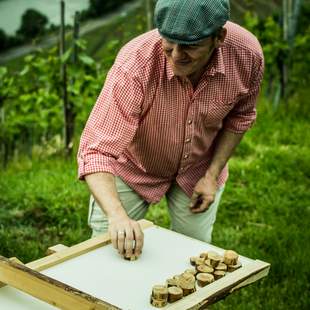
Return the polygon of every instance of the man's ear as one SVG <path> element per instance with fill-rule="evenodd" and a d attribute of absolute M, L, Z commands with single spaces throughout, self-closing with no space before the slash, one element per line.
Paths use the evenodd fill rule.
<path fill-rule="evenodd" d="M 220 46 L 224 41 L 226 37 L 227 33 L 227 29 L 223 27 L 219 32 L 215 38 L 214 40 L 214 44 L 216 48 Z"/>

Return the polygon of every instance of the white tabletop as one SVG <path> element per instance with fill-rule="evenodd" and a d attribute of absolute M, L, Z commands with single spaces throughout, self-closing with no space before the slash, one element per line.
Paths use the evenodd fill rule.
<path fill-rule="evenodd" d="M 155 226 L 144 230 L 145 241 L 142 255 L 137 261 L 127 261 L 120 257 L 110 244 L 77 257 L 45 270 L 42 273 L 78 289 L 125 310 L 142 310 L 155 309 L 149 302 L 152 287 L 157 284 L 164 284 L 165 280 L 192 267 L 189 262 L 190 256 L 196 256 L 205 251 L 215 251 L 222 256 L 224 250 L 211 245 L 168 230 Z M 8 286 L 0 288 L 0 310 L 40 310 L 57 309 L 48 304 Z M 240 257 L 243 266 L 253 263 L 253 260 L 244 257 Z M 226 277 L 233 275 L 229 273 Z"/>

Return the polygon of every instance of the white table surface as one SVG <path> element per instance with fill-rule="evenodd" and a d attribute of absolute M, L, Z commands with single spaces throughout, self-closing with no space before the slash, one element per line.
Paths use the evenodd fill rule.
<path fill-rule="evenodd" d="M 149 300 L 152 287 L 157 284 L 164 284 L 166 279 L 181 273 L 185 270 L 192 267 L 189 262 L 190 256 L 196 256 L 205 251 L 215 251 L 222 256 L 224 250 L 211 245 L 156 226 L 148 228 L 144 231 L 145 241 L 142 255 L 137 261 L 125 261 L 110 244 L 87 253 L 45 270 L 42 273 L 123 309 L 130 310 L 140 310 L 157 309 L 150 305 Z M 40 310 L 57 309 L 50 305 L 11 287 L 7 286 L 0 289 L 0 310 Z M 252 264 L 253 260 L 240 256 L 242 265 Z M 229 273 L 226 277 L 233 275 Z"/>

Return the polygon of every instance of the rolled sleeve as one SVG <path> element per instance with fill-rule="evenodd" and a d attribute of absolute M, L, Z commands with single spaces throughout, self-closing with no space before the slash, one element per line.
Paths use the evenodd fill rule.
<path fill-rule="evenodd" d="M 233 109 L 224 120 L 224 129 L 234 133 L 243 133 L 247 131 L 253 124 L 255 122 L 257 113 L 256 112 L 256 108 L 257 94 L 247 96 L 245 99 L 240 100 Z"/>
<path fill-rule="evenodd" d="M 243 133 L 247 131 L 254 123 L 257 115 L 256 108 L 257 101 L 260 90 L 264 69 L 264 61 L 262 55 L 258 61 L 258 65 L 256 71 L 254 68 L 252 75 L 252 81 L 251 86 L 248 93 L 244 96 L 236 103 L 234 107 L 226 117 L 223 124 L 224 129 L 236 133 Z"/>
<path fill-rule="evenodd" d="M 125 72 L 120 68 L 113 66 L 108 75 L 104 86 L 89 117 L 81 137 L 78 155 L 78 163 L 79 167 L 78 172 L 80 179 L 84 179 L 84 175 L 100 172 L 109 172 L 114 174 L 113 163 L 130 143 L 133 139 L 138 126 L 143 98 L 143 94 L 142 87 L 138 80 L 128 72 Z"/>
<path fill-rule="evenodd" d="M 78 171 L 79 179 L 83 180 L 85 176 L 86 175 L 94 173 L 103 172 L 108 172 L 112 174 L 116 174 L 114 172 L 113 165 L 113 161 L 115 161 L 115 158 L 103 155 L 99 153 L 97 153 L 92 155 L 88 154 L 87 156 L 82 157 L 78 156 Z"/>

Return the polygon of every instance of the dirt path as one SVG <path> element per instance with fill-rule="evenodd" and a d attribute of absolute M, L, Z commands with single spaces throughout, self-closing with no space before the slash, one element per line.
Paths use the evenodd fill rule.
<path fill-rule="evenodd" d="M 104 16 L 100 18 L 88 21 L 81 25 L 80 30 L 80 35 L 83 35 L 109 23 L 113 22 L 114 19 L 123 15 L 125 15 L 136 9 L 141 5 L 141 1 L 138 0 L 133 2 L 125 4 L 115 11 Z M 16 58 L 21 57 L 39 48 L 46 48 L 56 44 L 58 41 L 58 36 L 53 35 L 46 38 L 40 42 L 36 44 L 29 44 L 18 47 L 11 49 L 6 52 L 0 54 L 0 64 L 4 64 L 9 61 Z"/>

